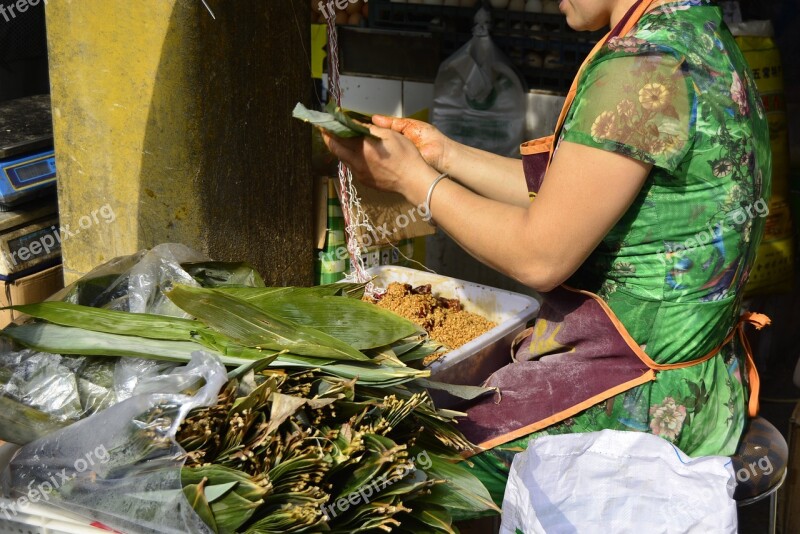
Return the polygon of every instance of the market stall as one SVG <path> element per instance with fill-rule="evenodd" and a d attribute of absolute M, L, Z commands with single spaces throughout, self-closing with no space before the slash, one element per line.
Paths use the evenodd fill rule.
<path fill-rule="evenodd" d="M 798 79 L 791 36 L 800 24 L 787 1 L 612 0 L 600 6 L 581 0 L 244 0 L 191 0 L 0 2 L 0 403 L 0 533 L 214 533 L 353 532 L 476 533 L 704 531 L 792 533 L 800 521 L 797 440 L 798 355 L 797 169 Z M 49 92 L 41 80 L 43 59 L 49 62 Z"/>

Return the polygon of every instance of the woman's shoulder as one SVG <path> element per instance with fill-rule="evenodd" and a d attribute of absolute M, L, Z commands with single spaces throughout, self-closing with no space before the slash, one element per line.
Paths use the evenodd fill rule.
<path fill-rule="evenodd" d="M 670 56 L 682 62 L 702 64 L 707 63 L 710 55 L 723 57 L 733 41 L 726 38 L 730 35 L 723 22 L 721 10 L 708 0 L 681 0 L 660 5 L 643 16 L 640 22 L 625 36 L 611 38 L 597 56 L 600 60 L 618 56 L 644 55 L 653 56 Z"/>

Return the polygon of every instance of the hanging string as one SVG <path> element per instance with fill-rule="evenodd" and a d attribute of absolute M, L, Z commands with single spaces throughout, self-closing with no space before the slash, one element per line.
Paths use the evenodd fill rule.
<path fill-rule="evenodd" d="M 366 251 L 366 247 L 359 240 L 359 235 L 376 235 L 376 231 L 363 207 L 354 183 L 351 171 L 344 163 L 339 162 L 338 169 L 338 178 L 341 204 L 345 228 L 346 247 L 350 258 L 351 272 L 345 276 L 345 280 L 360 283 L 366 283 L 365 293 L 373 296 L 380 291 L 371 283 L 371 277 L 366 271 L 366 264 L 361 252 Z M 327 17 L 328 41 L 328 97 L 336 102 L 337 107 L 341 107 L 342 99 L 339 66 L 339 50 L 337 29 L 334 17 Z M 435 272 L 405 255 L 395 244 L 390 243 L 391 248 L 397 251 L 408 263 L 412 263 L 429 272 Z"/>
<path fill-rule="evenodd" d="M 354 184 L 351 170 L 340 160 L 338 167 L 338 174 L 340 197 L 345 228 L 346 247 L 350 258 L 351 272 L 346 276 L 346 280 L 361 283 L 367 283 L 366 290 L 367 294 L 373 294 L 375 289 L 370 281 L 371 277 L 367 274 L 365 262 L 360 251 L 365 248 L 359 240 L 359 231 L 364 231 L 368 234 L 375 232 L 363 207 Z M 340 108 L 342 95 L 340 82 L 339 65 L 339 51 L 337 30 L 334 17 L 329 17 L 327 21 L 328 33 L 328 76 L 329 96 Z"/>

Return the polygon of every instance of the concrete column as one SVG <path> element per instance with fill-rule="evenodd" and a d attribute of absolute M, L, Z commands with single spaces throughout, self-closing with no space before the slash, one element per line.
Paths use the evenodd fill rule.
<path fill-rule="evenodd" d="M 60 209 L 64 234 L 63 250 L 66 282 L 71 282 L 101 262 L 164 242 L 181 242 L 220 260 L 244 260 L 254 265 L 269 283 L 303 285 L 313 282 L 313 261 L 310 150 L 307 127 L 290 118 L 294 104 L 309 97 L 309 3 L 283 0 L 207 0 L 215 19 L 199 0 L 49 0 L 46 10 Z"/>

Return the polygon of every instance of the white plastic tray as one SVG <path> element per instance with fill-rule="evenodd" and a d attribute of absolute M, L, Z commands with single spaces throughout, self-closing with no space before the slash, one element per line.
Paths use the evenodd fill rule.
<path fill-rule="evenodd" d="M 405 283 L 415 286 L 430 284 L 435 295 L 447 298 L 458 298 L 465 310 L 479 314 L 496 323 L 497 327 L 446 355 L 430 366 L 432 380 L 455 384 L 479 385 L 493 372 L 511 361 L 510 346 L 517 334 L 522 331 L 529 320 L 535 317 L 539 309 L 539 302 L 533 297 L 409 268 L 393 266 L 382 266 L 369 269 L 368 273 L 375 276 L 375 284 L 382 288 L 393 282 Z M 452 404 L 454 399 L 436 395 L 437 404 Z"/>

